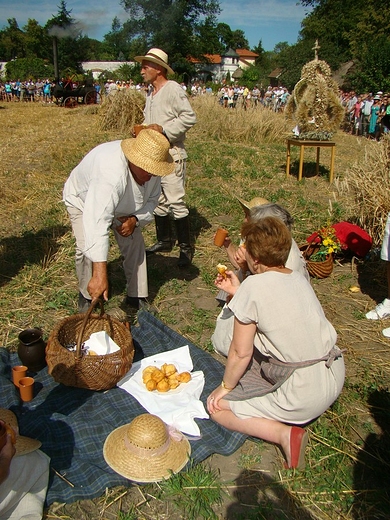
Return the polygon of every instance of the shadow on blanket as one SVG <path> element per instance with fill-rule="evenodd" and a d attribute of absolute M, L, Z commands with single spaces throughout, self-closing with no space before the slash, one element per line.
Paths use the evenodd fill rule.
<path fill-rule="evenodd" d="M 21 364 L 16 354 L 0 348 L 0 407 L 11 409 L 17 415 L 21 434 L 39 439 L 42 443 L 42 450 L 51 457 L 51 466 L 74 484 L 73 488 L 52 472 L 47 497 L 48 505 L 55 501 L 68 503 L 81 499 L 93 498 L 102 494 L 106 487 L 113 487 L 119 485 L 129 485 L 129 481 L 114 472 L 106 463 L 102 454 L 102 448 L 107 435 L 116 428 L 131 421 L 135 417 L 146 411 L 127 391 L 116 388 L 103 392 L 68 387 L 56 383 L 48 373 L 46 368 L 35 375 L 37 395 L 30 403 L 21 404 L 17 391 L 12 382 L 11 375 L 11 366 Z M 133 339 L 138 355 L 150 356 L 166 350 L 172 350 L 188 343 L 195 370 L 202 370 L 205 375 L 205 386 L 201 398 L 205 405 L 208 394 L 220 383 L 224 370 L 223 365 L 165 325 L 151 314 L 145 311 L 140 311 L 138 317 L 138 326 L 132 328 Z M 230 455 L 242 445 L 246 437 L 241 434 L 229 431 L 210 420 L 197 420 L 202 436 L 201 440 L 191 441 L 193 462 L 198 463 L 214 453 Z"/>

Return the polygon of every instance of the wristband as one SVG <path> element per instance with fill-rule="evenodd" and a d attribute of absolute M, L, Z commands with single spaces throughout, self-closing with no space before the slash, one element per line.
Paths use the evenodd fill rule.
<path fill-rule="evenodd" d="M 227 387 L 222 379 L 221 386 L 222 388 L 229 391 L 232 391 L 234 388 Z"/>

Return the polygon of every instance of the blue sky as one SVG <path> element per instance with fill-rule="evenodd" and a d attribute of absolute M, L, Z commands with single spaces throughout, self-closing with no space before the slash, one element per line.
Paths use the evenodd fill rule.
<path fill-rule="evenodd" d="M 297 4 L 298 0 L 219 0 L 222 11 L 219 17 L 219 21 L 228 24 L 233 30 L 240 29 L 244 31 L 251 47 L 256 46 L 261 38 L 264 50 L 268 51 L 273 50 L 277 43 L 286 41 L 290 44 L 296 43 L 301 22 L 307 12 L 307 8 Z M 117 0 L 67 0 L 66 5 L 72 16 L 79 22 L 84 33 L 91 37 L 102 41 L 104 34 L 110 31 L 112 20 L 116 16 L 122 21 L 127 20 L 127 15 Z M 29 18 L 35 19 L 43 26 L 49 19 L 58 12 L 59 0 L 0 0 L 0 28 L 7 26 L 7 19 L 15 17 L 21 29 Z"/>

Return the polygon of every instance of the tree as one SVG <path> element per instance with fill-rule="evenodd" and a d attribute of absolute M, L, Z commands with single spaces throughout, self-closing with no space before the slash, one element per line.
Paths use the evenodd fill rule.
<path fill-rule="evenodd" d="M 194 37 L 203 17 L 219 15 L 219 2 L 215 0 L 122 0 L 123 7 L 130 15 L 129 21 L 124 24 L 130 37 L 142 37 L 146 44 L 144 52 L 150 47 L 155 46 L 164 49 L 168 54 L 172 63 L 180 64 L 184 58 L 194 54 Z"/>
<path fill-rule="evenodd" d="M 20 58 L 6 63 L 6 77 L 8 80 L 17 79 L 24 79 L 31 78 L 35 79 L 42 78 L 49 78 L 53 77 L 53 66 L 45 60 L 38 58 Z"/>
<path fill-rule="evenodd" d="M 34 19 L 29 19 L 27 23 L 23 28 L 25 45 L 25 57 L 30 58 L 34 58 L 51 59 L 52 42 L 46 30 Z"/>
<path fill-rule="evenodd" d="M 232 32 L 232 44 L 231 46 L 234 50 L 238 48 L 239 49 L 249 49 L 249 43 L 245 36 L 245 32 L 239 29 Z"/>
<path fill-rule="evenodd" d="M 22 31 L 21 31 L 15 18 L 7 19 L 8 23 L 8 27 L 0 32 L 0 38 L 2 51 L 3 61 L 9 61 L 15 59 L 18 57 L 25 57 L 25 44 L 24 35 Z"/>
<path fill-rule="evenodd" d="M 58 65 L 60 76 L 64 74 L 64 71 L 71 71 L 81 73 L 82 69 L 81 62 L 86 61 L 88 45 L 86 41 L 90 40 L 84 36 L 75 20 L 71 16 L 71 11 L 68 11 L 65 0 L 61 0 L 57 16 L 54 16 L 46 23 L 45 28 L 48 32 L 49 36 L 57 42 L 58 56 Z"/>

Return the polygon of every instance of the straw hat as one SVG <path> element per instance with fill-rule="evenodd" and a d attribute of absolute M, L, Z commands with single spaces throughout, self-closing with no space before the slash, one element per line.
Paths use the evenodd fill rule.
<path fill-rule="evenodd" d="M 246 215 L 249 215 L 249 213 L 252 208 L 266 204 L 269 204 L 269 201 L 264 198 L 260 197 L 256 197 L 252 199 L 248 202 L 238 197 L 237 198 L 241 205 Z"/>
<path fill-rule="evenodd" d="M 157 416 L 146 413 L 136 417 L 132 422 L 116 429 L 107 437 L 103 449 L 103 455 L 108 465 L 115 471 L 127 479 L 142 483 L 147 482 L 157 482 L 170 477 L 172 472 L 177 473 L 186 465 L 191 451 L 191 447 L 187 439 L 178 431 L 168 426 Z"/>
<path fill-rule="evenodd" d="M 166 176 L 174 171 L 175 165 L 171 156 L 169 153 L 170 143 L 164 135 L 154 130 L 146 128 L 141 131 L 136 138 L 125 139 L 121 141 L 121 147 L 123 152 L 129 161 L 135 165 L 143 169 L 150 174 L 158 176 Z"/>
<path fill-rule="evenodd" d="M 15 415 L 11 410 L 0 408 L 0 419 L 7 425 L 11 426 L 17 435 L 15 447 L 16 451 L 15 456 L 25 455 L 34 451 L 40 448 L 42 443 L 38 440 L 18 435 L 19 430 L 18 425 L 17 419 Z"/>
<path fill-rule="evenodd" d="M 169 67 L 168 62 L 168 55 L 162 50 L 158 48 L 151 48 L 145 56 L 137 56 L 133 59 L 141 64 L 143 60 L 149 61 L 157 64 L 161 66 L 166 69 L 169 74 L 174 74 L 174 71 Z"/>

